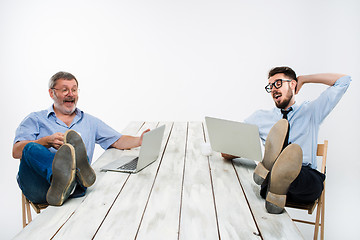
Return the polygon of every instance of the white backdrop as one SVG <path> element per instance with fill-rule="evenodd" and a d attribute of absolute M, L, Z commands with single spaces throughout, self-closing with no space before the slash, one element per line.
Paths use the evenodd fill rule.
<path fill-rule="evenodd" d="M 0 175 L 2 216 L 0 224 L 0 239 L 9 239 L 22 229 L 21 222 L 20 193 L 15 180 L 19 161 L 11 158 L 12 143 L 16 127 L 28 113 L 49 107 L 52 102 L 47 91 L 48 79 L 56 72 L 62 70 L 71 72 L 78 78 L 81 91 L 78 107 L 91 114 L 97 116 L 120 132 L 131 120 L 189 120 L 202 121 L 206 115 L 241 121 L 258 108 L 268 109 L 273 107 L 272 99 L 264 90 L 268 70 L 274 66 L 287 65 L 293 67 L 298 75 L 325 72 L 338 72 L 352 75 L 353 81 L 347 93 L 322 125 L 319 138 L 329 140 L 326 210 L 326 239 L 357 239 L 360 191 L 357 185 L 360 166 L 358 158 L 360 113 L 357 106 L 359 102 L 360 54 L 360 2 L 356 0 L 298 1 L 190 0 L 176 1 L 152 0 L 117 1 L 113 0 L 93 1 L 50 1 L 0 0 L 0 76 L 2 89 L 0 155 L 2 159 L 2 170 Z M 312 84 L 304 86 L 297 98 L 298 102 L 316 98 L 326 87 Z M 299 226 L 305 237 L 311 240 L 313 227 Z M 96 148 L 94 160 L 104 151 Z"/>

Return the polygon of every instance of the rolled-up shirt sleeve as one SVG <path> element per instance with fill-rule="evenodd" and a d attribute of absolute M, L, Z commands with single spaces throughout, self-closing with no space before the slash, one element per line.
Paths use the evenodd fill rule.
<path fill-rule="evenodd" d="M 103 149 L 107 149 L 123 135 L 109 126 L 99 119 L 96 120 L 98 120 L 97 124 L 96 135 L 96 143 L 100 145 Z"/>
<path fill-rule="evenodd" d="M 338 79 L 333 86 L 328 87 L 317 99 L 309 103 L 309 107 L 313 109 L 312 113 L 314 117 L 314 118 L 318 124 L 321 124 L 324 119 L 325 119 L 338 103 L 343 96 L 347 90 L 349 86 L 351 81 L 351 77 L 349 76 L 345 76 Z"/>
<path fill-rule="evenodd" d="M 14 143 L 13 141 L 14 144 L 21 141 L 31 141 L 36 140 L 39 134 L 39 126 L 38 121 L 35 115 L 36 114 L 31 113 L 33 114 L 29 114 L 21 123 L 16 130 L 15 134 Z"/>

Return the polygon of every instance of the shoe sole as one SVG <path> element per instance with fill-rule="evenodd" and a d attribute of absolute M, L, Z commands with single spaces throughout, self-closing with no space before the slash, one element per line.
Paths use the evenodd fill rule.
<path fill-rule="evenodd" d="M 71 192 L 75 185 L 75 151 L 73 147 L 69 144 L 65 144 L 61 146 L 55 155 L 53 162 L 52 169 L 53 172 L 52 177 L 51 184 L 46 196 L 47 202 L 51 205 L 57 206 L 61 206 L 63 203 L 69 196 Z"/>
<path fill-rule="evenodd" d="M 275 162 L 279 155 L 282 150 L 288 129 L 288 121 L 285 119 L 281 119 L 272 127 L 267 137 L 265 144 L 265 148 L 264 157 L 262 161 L 257 166 L 254 171 L 253 176 L 254 182 L 260 186 L 264 181 L 271 170 Z"/>
<path fill-rule="evenodd" d="M 273 167 L 270 176 L 267 195 L 266 200 L 266 208 L 269 213 L 279 214 L 283 211 L 286 203 L 286 195 L 291 184 L 296 178 L 299 174 L 302 166 L 302 160 L 303 156 L 301 147 L 296 144 L 290 144 L 284 149 L 278 158 Z"/>
<path fill-rule="evenodd" d="M 75 150 L 76 168 L 76 175 L 78 178 L 81 184 L 85 187 L 89 187 L 93 185 L 96 180 L 96 176 L 95 172 L 90 165 L 88 161 L 86 148 L 84 143 L 81 137 L 76 131 L 72 130 L 68 130 L 64 135 L 65 143 L 71 144 L 73 146 Z"/>

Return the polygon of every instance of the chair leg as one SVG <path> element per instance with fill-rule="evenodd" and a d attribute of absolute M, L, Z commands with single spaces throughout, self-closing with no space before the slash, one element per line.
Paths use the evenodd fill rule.
<path fill-rule="evenodd" d="M 27 216 L 27 224 L 29 224 L 32 220 L 32 216 L 29 202 L 26 198 L 26 202 Z"/>
<path fill-rule="evenodd" d="M 22 194 L 22 214 L 23 228 L 25 228 L 27 224 L 26 223 L 26 216 L 25 197 L 22 193 L 21 196 Z"/>
<path fill-rule="evenodd" d="M 324 240 L 324 235 L 325 219 L 325 214 L 324 216 L 325 212 L 325 188 L 322 194 L 322 198 L 321 213 L 321 240 Z"/>
<path fill-rule="evenodd" d="M 318 236 L 320 221 L 320 216 L 322 212 L 321 211 L 323 204 L 323 193 L 322 193 L 319 199 L 317 207 L 316 216 L 315 224 L 314 235 L 314 240 L 317 240 Z"/>
<path fill-rule="evenodd" d="M 31 210 L 30 208 L 30 204 L 29 202 L 23 194 L 22 195 L 22 205 L 23 215 L 22 213 L 23 217 L 23 228 L 27 226 L 32 220 Z"/>

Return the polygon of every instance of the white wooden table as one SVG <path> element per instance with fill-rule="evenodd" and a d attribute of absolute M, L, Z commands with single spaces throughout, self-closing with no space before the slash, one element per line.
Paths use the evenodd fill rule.
<path fill-rule="evenodd" d="M 62 207 L 48 207 L 14 238 L 17 239 L 167 239 L 303 239 L 301 234 L 286 212 L 279 215 L 273 215 L 266 212 L 264 200 L 259 195 L 259 187 L 252 180 L 252 174 L 255 167 L 254 162 L 240 160 L 228 161 L 224 160 L 219 153 L 214 152 L 208 157 L 201 154 L 201 145 L 207 141 L 206 126 L 200 122 L 131 122 L 122 133 L 124 134 L 137 135 L 147 128 L 154 128 L 162 124 L 166 125 L 160 156 L 157 161 L 136 174 L 130 174 L 114 172 L 103 172 L 99 169 L 117 156 L 125 154 L 134 154 L 139 148 L 125 151 L 113 149 L 106 150 L 93 165 L 97 175 L 96 183 L 89 188 L 85 197 L 67 200 Z"/>

